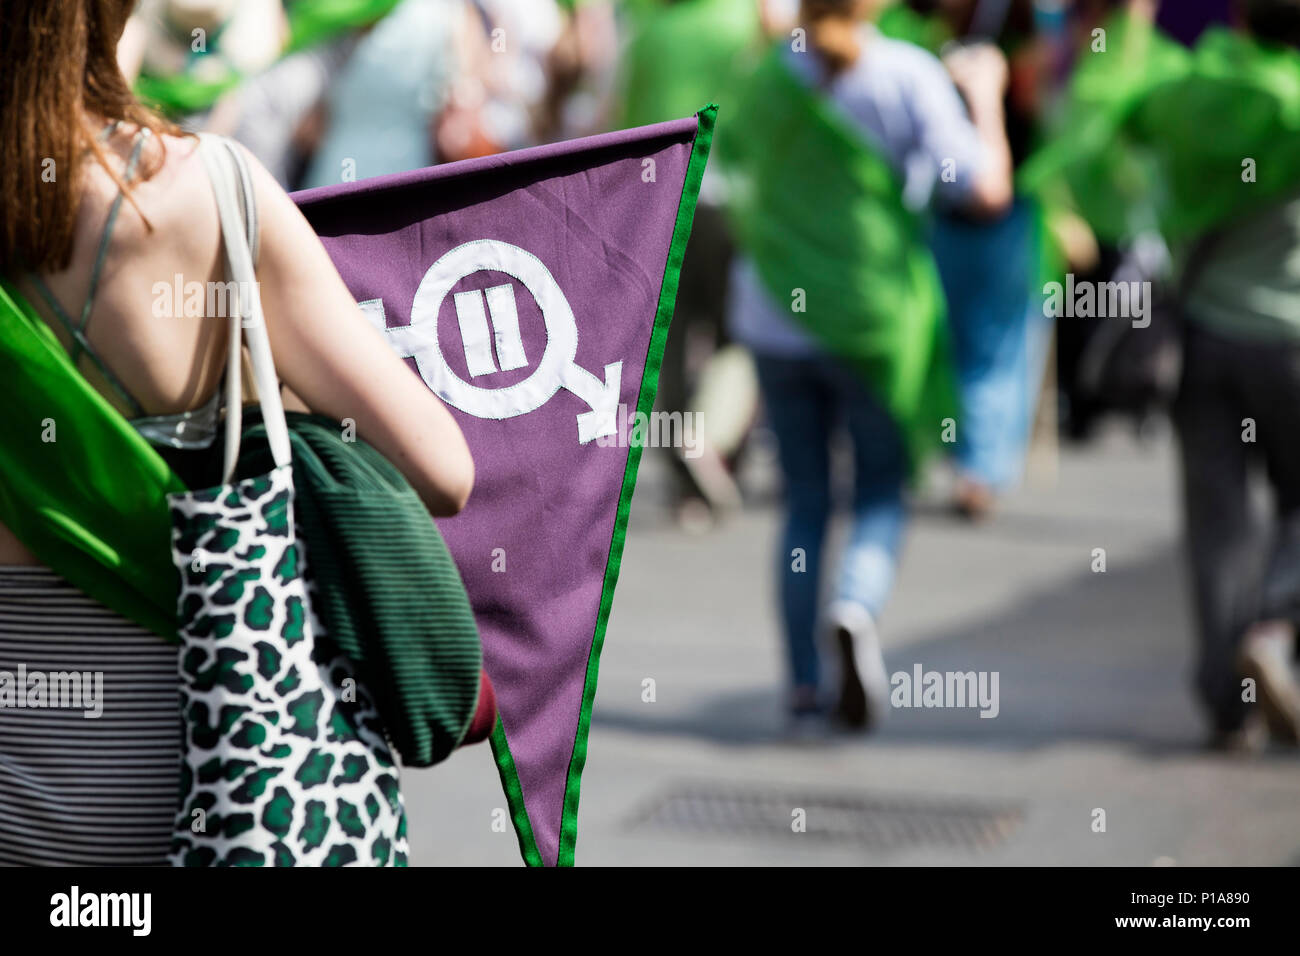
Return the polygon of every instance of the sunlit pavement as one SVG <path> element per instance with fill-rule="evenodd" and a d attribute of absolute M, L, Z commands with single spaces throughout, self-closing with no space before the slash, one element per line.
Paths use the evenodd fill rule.
<path fill-rule="evenodd" d="M 1210 754 L 1201 747 L 1204 731 L 1188 689 L 1192 642 L 1179 551 L 1173 450 L 1167 437 L 1141 447 L 1128 434 L 1114 433 L 1084 450 L 1063 450 L 1055 479 L 1033 478 L 989 524 L 973 529 L 924 504 L 913 529 L 896 591 L 882 625 L 888 671 L 997 671 L 1000 712 L 981 719 L 977 709 L 894 709 L 878 735 L 795 742 L 786 738 L 781 705 L 782 661 L 772 587 L 777 513 L 764 492 L 771 471 L 758 462 L 755 501 L 743 514 L 705 536 L 686 535 L 664 522 L 662 461 L 646 458 L 603 659 L 580 807 L 578 864 L 1045 864 L 1138 865 L 1300 864 L 1300 756 L 1292 751 L 1251 759 Z M 463 751 L 442 767 L 405 774 L 415 863 L 518 865 L 514 835 L 493 830 L 493 810 L 505 804 L 487 746 Z M 1105 548 L 1106 572 L 1093 572 L 1097 548 Z M 654 679 L 655 701 L 643 702 L 645 679 Z"/>

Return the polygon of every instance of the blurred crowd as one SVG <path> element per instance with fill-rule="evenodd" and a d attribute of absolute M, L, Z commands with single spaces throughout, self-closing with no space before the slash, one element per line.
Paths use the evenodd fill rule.
<path fill-rule="evenodd" d="M 328 185 L 685 116 L 711 101 L 721 104 L 721 130 L 735 104 L 737 79 L 767 43 L 796 37 L 804 18 L 799 0 L 142 0 L 121 43 L 120 60 L 143 98 L 188 127 L 232 135 L 246 145 L 288 190 Z M 1074 64 L 1096 28 L 1119 7 L 1154 20 L 1171 36 L 1191 45 L 1207 27 L 1231 23 L 1234 0 L 902 0 L 867 4 L 883 32 L 939 51 L 982 40 L 1002 50 L 1007 66 L 1004 124 L 1013 164 L 1018 169 L 1059 118 Z M 730 477 L 758 407 L 757 379 L 744 352 L 729 348 L 728 316 L 733 248 L 725 215 L 725 178 L 712 170 L 706 179 L 660 389 L 664 408 L 706 407 L 710 438 L 701 453 L 679 460 L 680 517 L 688 527 L 703 526 L 740 496 Z M 1016 382 L 984 376 L 967 396 L 988 406 L 981 440 L 956 443 L 962 474 L 955 503 L 967 516 L 982 517 L 1018 473 L 1023 433 L 1049 344 L 1041 323 L 1011 344 L 977 321 L 954 324 L 959 346 L 981 353 L 971 362 L 1016 371 Z M 1059 417 L 1066 436 L 1085 438 L 1099 416 L 1117 405 L 1143 422 L 1150 411 L 1150 395 L 1118 387 L 1108 377 L 1113 342 L 1093 340 L 1100 323 L 1060 322 L 1055 341 L 1059 401 L 1041 409 L 1046 423 Z M 983 230 L 972 236 L 941 216 L 934 241 L 940 264 L 966 262 L 943 275 L 949 306 L 976 300 L 970 288 L 994 263 L 1005 284 L 994 312 L 1019 307 L 1034 258 L 1023 208 L 992 242 Z M 1062 214 L 1049 223 L 1068 264 L 1082 278 L 1105 278 L 1124 265 L 1149 274 L 1160 253 L 1098 242 L 1082 220 Z"/>
<path fill-rule="evenodd" d="M 1185 298 L 1172 264 L 1187 257 L 1154 228 L 1117 236 L 1068 203 L 1047 210 L 1017 187 L 1024 166 L 1071 121 L 1084 61 L 1117 15 L 1156 28 L 1170 44 L 1191 48 L 1209 29 L 1237 28 L 1284 47 L 1296 45 L 1297 7 L 1283 0 L 422 0 L 141 0 L 119 54 L 142 96 L 189 126 L 227 133 L 242 141 L 287 189 L 321 186 L 686 116 L 710 102 L 720 104 L 715 162 L 703 186 L 660 381 L 661 408 L 699 413 L 702 433 L 691 454 L 673 455 L 676 518 L 687 528 L 705 528 L 743 500 L 737 467 L 756 420 L 765 419 L 778 439 L 789 514 L 778 555 L 782 615 L 789 648 L 791 716 L 869 726 L 878 716 L 883 673 L 876 633 L 903 535 L 910 456 L 897 411 L 824 357 L 773 292 L 760 254 L 740 246 L 730 209 L 737 186 L 725 173 L 734 115 L 747 118 L 736 93 L 767 47 L 789 50 L 791 70 L 857 128 L 900 178 L 904 208 L 921 215 L 946 306 L 939 336 L 954 355 L 962 425 L 948 442 L 954 510 L 973 521 L 986 518 L 1018 479 L 1033 435 L 1085 440 L 1101 416 L 1119 411 L 1141 427 L 1168 405 L 1179 385 L 1175 351 L 1184 356 L 1180 423 L 1193 583 L 1203 653 L 1197 682 L 1219 744 L 1242 745 L 1246 730 L 1237 684 L 1243 667 L 1273 688 L 1271 727 L 1279 737 L 1300 734 L 1300 703 L 1285 674 L 1293 653 L 1299 550 L 1286 536 L 1300 482 L 1284 419 L 1262 438 L 1281 528 L 1268 547 L 1246 539 L 1241 420 L 1300 400 L 1300 382 L 1287 368 L 1300 337 L 1296 273 L 1255 275 L 1250 291 L 1231 291 L 1253 249 L 1271 242 L 1276 262 L 1297 261 L 1295 204 L 1275 203 L 1269 222 L 1198 252 L 1197 269 L 1222 276 L 1220 296 L 1242 301 L 1263 285 L 1272 297 L 1243 344 L 1210 319 L 1185 345 L 1164 316 Z M 1045 310 L 1041 278 L 1068 273 L 1071 288 L 1110 281 L 1151 282 L 1159 298 L 1136 323 Z M 828 444 L 832 425 L 844 425 L 854 445 L 853 529 L 831 587 L 818 567 L 831 504 Z M 829 640 L 838 671 L 830 705 L 818 661 Z M 1246 582 L 1243 553 L 1267 554 L 1274 568 Z M 814 185 L 822 170 L 805 169 L 797 188 Z M 1201 117 L 1201 130 L 1213 137 L 1215 117 Z M 796 551 L 808 562 L 789 574 Z"/>

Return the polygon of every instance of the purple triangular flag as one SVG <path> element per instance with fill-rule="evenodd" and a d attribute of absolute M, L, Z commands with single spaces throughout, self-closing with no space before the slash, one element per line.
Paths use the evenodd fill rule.
<path fill-rule="evenodd" d="M 483 639 L 485 666 L 496 691 L 500 717 L 492 743 L 525 860 L 532 865 L 573 864 L 578 798 L 600 652 L 618 574 L 640 449 L 620 438 L 619 418 L 651 411 L 680 268 L 711 140 L 715 110 L 711 107 L 688 119 L 299 193 L 294 197 L 320 237 L 352 294 L 406 362 L 448 404 L 465 434 L 476 465 L 476 486 L 464 511 L 438 523 L 465 581 Z"/>

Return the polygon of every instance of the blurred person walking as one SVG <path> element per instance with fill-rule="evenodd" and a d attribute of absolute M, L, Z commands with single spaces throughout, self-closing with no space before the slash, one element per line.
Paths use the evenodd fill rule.
<path fill-rule="evenodd" d="M 177 491 L 176 475 L 128 456 L 100 461 L 89 450 L 111 446 L 105 435 L 138 432 L 178 474 L 189 474 L 217 440 L 229 324 L 157 315 L 158 290 L 182 278 L 225 285 L 226 266 L 213 186 L 195 140 L 138 105 L 118 67 L 115 51 L 133 0 L 9 0 L 0 16 L 0 129 L 6 157 L 0 167 L 0 322 L 10 374 L 0 385 L 12 422 L 38 422 L 48 407 L 68 411 L 43 440 L 11 429 L 0 454 L 0 566 L 0 671 L 102 675 L 101 714 L 89 720 L 79 710 L 15 702 L 13 681 L 0 685 L 0 862 L 14 864 L 163 864 L 172 843 L 182 775 L 176 612 L 144 599 L 141 581 L 166 594 L 161 576 L 174 573 L 166 535 L 145 541 L 140 528 L 167 528 L 167 501 L 123 482 L 122 475 L 146 476 Z M 256 277 L 281 378 L 314 411 L 337 419 L 345 416 L 405 474 L 433 514 L 454 514 L 466 501 L 474 475 L 469 451 L 451 414 L 407 369 L 365 319 L 306 220 L 264 169 L 254 168 Z M 14 357 L 28 354 L 68 372 L 60 395 L 44 395 Z"/>
<path fill-rule="evenodd" d="M 489 59 L 487 72 L 490 94 L 483 110 L 482 120 L 491 137 L 505 149 L 514 149 L 537 144 L 554 128 L 550 126 L 552 105 L 548 102 L 553 76 L 551 67 L 557 47 L 564 39 L 568 20 L 564 7 L 573 5 L 561 0 L 469 0 L 482 16 L 488 37 Z"/>
<path fill-rule="evenodd" d="M 1179 440 L 1187 556 L 1198 635 L 1195 688 L 1211 724 L 1210 745 L 1228 750 L 1256 750 L 1270 733 L 1283 742 L 1300 742 L 1300 688 L 1295 680 L 1296 628 L 1300 621 L 1300 461 L 1295 438 L 1300 429 L 1300 0 L 1238 0 L 1234 8 L 1241 32 L 1210 25 L 1190 52 L 1155 28 L 1155 3 L 1137 3 L 1105 25 L 1114 52 L 1087 62 L 1075 79 L 1070 124 L 1027 165 L 1025 180 L 1052 188 L 1062 183 L 1102 241 L 1123 240 L 1125 230 L 1153 229 L 1175 255 L 1182 331 L 1182 381 L 1173 412 Z M 1272 514 L 1262 521 L 1253 492 L 1260 471 L 1272 488 Z"/>
<path fill-rule="evenodd" d="M 322 107 L 323 136 L 308 166 L 302 186 L 310 188 L 427 167 L 439 161 L 496 152 L 496 141 L 487 142 L 472 119 L 486 95 L 480 76 L 487 56 L 483 26 L 475 10 L 464 0 L 403 0 L 396 8 L 361 36 L 327 90 Z M 437 124 L 454 110 L 458 118 L 451 129 Z M 450 142 L 457 155 L 440 156 L 439 133 L 444 147 Z"/>
<path fill-rule="evenodd" d="M 1300 743 L 1300 687 L 1295 679 L 1296 629 L 1300 621 L 1300 355 L 1300 165 L 1293 165 L 1291 194 L 1235 216 L 1195 240 L 1183 266 L 1184 371 L 1174 415 L 1180 437 L 1185 516 L 1200 646 L 1196 682 L 1213 722 L 1211 745 L 1228 749 L 1254 749 L 1262 738 L 1242 681 L 1252 679 L 1266 725 L 1276 739 L 1292 745 Z M 1265 49 L 1284 44 L 1292 49 L 1275 64 L 1289 73 L 1293 91 L 1300 88 L 1300 0 L 1248 0 L 1238 6 L 1253 39 Z M 1274 516 L 1261 524 L 1251 506 L 1251 475 L 1260 465 L 1272 489 Z M 1198 121 L 1218 124 L 1219 117 L 1206 113 Z"/>
<path fill-rule="evenodd" d="M 888 687 L 877 627 L 893 582 L 906 520 L 904 483 L 954 420 L 956 403 L 937 274 L 916 213 L 936 190 L 954 203 L 995 216 L 1011 201 L 1011 164 L 1001 107 L 1008 71 L 1000 53 L 987 45 L 963 49 L 949 62 L 950 75 L 933 55 L 910 44 L 885 38 L 867 21 L 882 5 L 874 0 L 805 0 L 790 46 L 778 46 L 757 71 L 727 135 L 737 173 L 734 202 L 742 255 L 733 268 L 732 333 L 754 351 L 768 417 L 777 436 L 788 511 L 778 553 L 781 609 L 790 675 L 789 713 L 798 725 L 814 721 L 823 713 L 819 643 L 829 637 L 838 655 L 839 687 L 833 714 L 848 727 L 865 728 L 884 716 Z M 827 527 L 832 512 L 831 447 L 838 428 L 846 431 L 853 451 L 854 477 L 850 538 L 835 574 L 829 604 L 821 600 Z M 967 98 L 969 115 L 953 82 Z"/>
<path fill-rule="evenodd" d="M 931 243 L 943 283 L 952 333 L 963 414 L 952 452 L 958 476 L 953 501 L 958 513 L 975 521 L 988 516 L 998 496 L 1014 485 L 1021 473 L 1052 328 L 1035 287 L 1039 280 L 1041 221 L 1033 199 L 1019 195 L 1002 215 L 990 218 L 949 203 L 941 196 L 937 206 Z M 1034 5 L 1028 0 L 967 0 L 942 7 L 943 23 L 962 42 L 995 42 L 1009 56 L 1010 80 L 1004 102 L 1004 114 L 1014 167 L 1027 155 L 1037 109 L 1039 47 L 1035 35 Z"/>
<path fill-rule="evenodd" d="M 664 412 L 697 416 L 693 448 L 674 447 L 671 457 L 674 505 L 678 522 L 688 530 L 705 529 L 723 513 L 740 505 L 740 492 L 731 471 L 757 416 L 758 386 L 752 360 L 727 334 L 728 275 L 734 252 L 734 241 L 725 215 L 726 179 L 711 167 L 705 173 L 679 283 L 676 306 L 661 368 L 657 404 Z M 721 104 L 715 139 L 724 150 L 740 79 L 751 56 L 763 46 L 763 0 L 628 0 L 621 11 L 626 38 L 618 82 L 619 109 L 615 126 L 634 127 L 681 118 L 711 101 Z"/>
<path fill-rule="evenodd" d="M 284 3 L 279 0 L 140 0 L 130 19 L 119 48 L 119 62 L 128 81 L 142 80 L 145 93 L 178 114 L 205 111 L 220 92 L 270 66 L 280 57 L 290 36 Z"/>

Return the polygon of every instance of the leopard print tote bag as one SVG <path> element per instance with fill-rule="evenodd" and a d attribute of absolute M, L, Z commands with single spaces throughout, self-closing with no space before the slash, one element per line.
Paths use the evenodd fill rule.
<path fill-rule="evenodd" d="M 306 574 L 306 556 L 295 521 L 290 442 L 254 274 L 249 234 L 256 238 L 254 194 L 244 157 L 231 141 L 204 134 L 199 147 L 217 198 L 229 270 L 238 291 L 226 378 L 227 417 L 223 485 L 171 495 L 172 557 L 182 577 L 178 602 L 183 753 L 181 795 L 170 860 L 176 866 L 407 865 L 406 823 L 396 764 L 371 697 L 356 678 L 348 659 L 332 651 L 313 610 Z M 266 474 L 234 481 L 241 427 L 240 335 L 247 345 L 275 467 Z"/>

